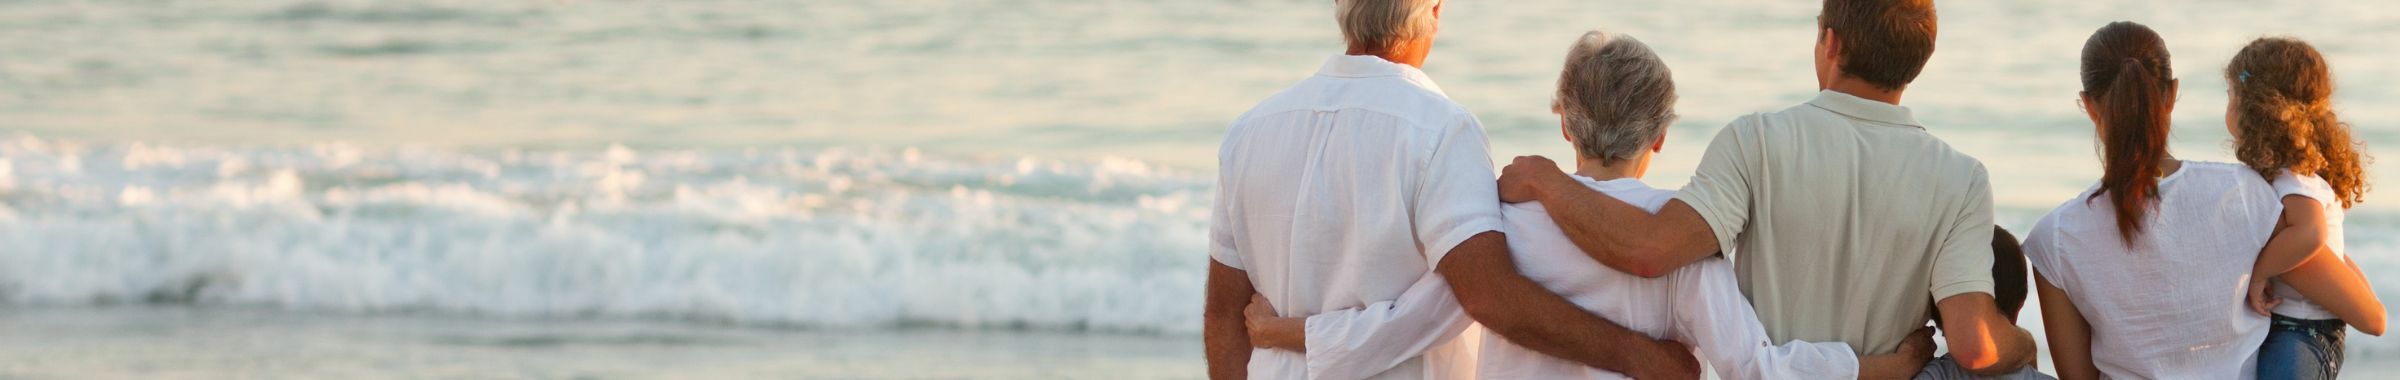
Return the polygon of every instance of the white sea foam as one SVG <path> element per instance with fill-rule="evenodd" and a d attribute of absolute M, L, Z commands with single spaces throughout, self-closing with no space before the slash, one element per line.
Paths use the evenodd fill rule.
<path fill-rule="evenodd" d="M 754 149 L 735 151 L 522 151 L 476 152 L 418 148 L 366 149 L 340 144 L 253 148 L 184 147 L 143 144 L 92 144 L 19 137 L 0 144 L 0 300 L 10 304 L 187 303 L 349 312 L 421 311 L 505 317 L 611 317 L 668 318 L 833 328 L 874 328 L 909 325 L 1190 333 L 1197 329 L 1208 184 L 1192 174 L 1163 171 L 1132 161 L 1073 162 L 1031 158 L 991 160 L 940 158 L 909 151 Z"/>
<path fill-rule="evenodd" d="M 22 305 L 152 303 L 250 306 L 333 312 L 427 312 L 512 318 L 655 318 L 839 329 L 876 329 L 910 325 L 1192 334 L 1198 329 L 1209 185 L 1204 175 L 1161 169 L 1135 160 L 972 159 L 931 156 L 913 149 L 768 149 L 640 151 L 632 149 L 470 151 L 422 148 L 371 149 L 342 144 L 240 148 L 88 143 L 20 137 L 0 141 L 0 303 Z M 2387 213 L 2364 211 L 2350 218 L 2355 259 L 2372 273 L 2400 270 L 2400 240 L 2387 238 L 2399 223 Z M 2350 339 L 2353 352 L 2374 355 L 2400 352 L 2400 340 L 2356 335 Z M 2022 229 L 2040 210 L 2009 209 L 2004 223 Z M 2400 294 L 2400 281 L 2379 281 L 2383 294 Z"/>

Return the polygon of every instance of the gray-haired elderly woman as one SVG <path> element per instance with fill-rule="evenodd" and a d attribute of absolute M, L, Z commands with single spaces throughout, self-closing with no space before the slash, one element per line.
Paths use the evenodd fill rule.
<path fill-rule="evenodd" d="M 1741 295 L 1731 266 L 1723 257 L 1704 259 L 1656 278 L 1646 278 L 1607 267 L 1587 256 L 1560 229 L 1540 203 L 1509 204 L 1502 209 L 1511 254 L 1522 274 L 1588 311 L 1653 337 L 1690 343 L 1720 376 L 1731 379 L 1909 378 L 1931 357 L 1930 329 L 1911 337 L 1897 353 L 1860 357 L 1846 344 L 1798 342 L 1774 345 L 1747 300 Z M 1553 106 L 1561 121 L 1562 133 L 1577 151 L 1575 178 L 1592 189 L 1656 213 L 1675 194 L 1673 190 L 1653 188 L 1639 181 L 1655 153 L 1661 150 L 1665 130 L 1677 117 L 1673 109 L 1677 98 L 1669 68 L 1648 46 L 1632 38 L 1594 30 L 1578 38 L 1569 51 L 1560 76 Z M 1479 379 L 1612 378 L 1615 374 L 1545 355 L 1502 339 L 1484 339 L 1478 368 Z"/>

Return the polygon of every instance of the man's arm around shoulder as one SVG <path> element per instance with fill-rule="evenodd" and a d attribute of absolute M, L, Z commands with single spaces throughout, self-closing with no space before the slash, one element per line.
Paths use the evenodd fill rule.
<path fill-rule="evenodd" d="M 1469 239 L 1447 254 L 1436 270 L 1448 280 L 1466 313 L 1488 329 L 1513 343 L 1541 353 L 1642 379 L 1690 379 L 1699 376 L 1699 364 L 1683 344 L 1652 338 L 1592 314 L 1525 277 L 1514 266 L 1503 233 L 1485 232 Z"/>
<path fill-rule="evenodd" d="M 1540 156 L 1521 156 L 1504 169 L 1500 182 L 1502 200 L 1510 202 L 1541 201 L 1548 214 L 1577 247 L 1602 264 L 1623 272 L 1647 278 L 1659 278 L 1695 261 L 1715 255 L 1720 250 L 1718 237 L 1697 210 L 1681 200 L 1672 200 L 1656 214 L 1584 186 L 1560 171 L 1555 163 Z"/>
<path fill-rule="evenodd" d="M 1962 367 L 1972 373 L 1989 376 L 2007 375 L 2035 361 L 2036 348 L 2029 332 L 2015 325 L 2000 314 L 1995 300 L 1989 293 L 1969 292 L 1945 298 L 1937 302 L 1945 326 L 1944 333 L 1949 351 Z"/>

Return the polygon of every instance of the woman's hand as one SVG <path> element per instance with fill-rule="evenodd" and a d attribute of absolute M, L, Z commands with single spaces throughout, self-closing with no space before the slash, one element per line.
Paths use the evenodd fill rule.
<path fill-rule="evenodd" d="M 1245 321 L 1252 345 L 1258 348 L 1282 349 L 1306 353 L 1305 338 L 1305 318 L 1290 318 L 1278 316 L 1269 302 L 1263 295 L 1254 295 L 1251 303 L 1244 311 Z"/>

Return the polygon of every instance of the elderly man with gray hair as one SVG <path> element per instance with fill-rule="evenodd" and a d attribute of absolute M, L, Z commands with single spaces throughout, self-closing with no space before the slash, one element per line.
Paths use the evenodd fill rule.
<path fill-rule="evenodd" d="M 1515 261 L 1521 273 L 1583 308 L 1651 337 L 1691 343 L 1718 376 L 1729 379 L 1904 379 L 1914 375 L 1932 354 L 1931 330 L 1921 330 L 1896 353 L 1859 358 L 1846 343 L 1796 341 L 1775 345 L 1740 289 L 1731 264 L 1721 257 L 1704 259 L 1654 279 L 1614 270 L 1584 254 L 1562 231 L 1539 201 L 1505 205 L 1501 211 Z M 1668 68 L 1647 45 L 1630 37 L 1592 30 L 1572 45 L 1559 78 L 1553 109 L 1560 117 L 1562 134 L 1578 153 L 1572 178 L 1589 189 L 1654 212 L 1675 195 L 1675 190 L 1654 188 L 1641 182 L 1655 152 L 1662 150 L 1665 131 L 1674 120 L 1675 88 Z M 1619 374 L 1548 356 L 1510 340 L 1490 339 L 1482 343 L 1479 373 L 1481 379 L 1621 379 Z"/>
<path fill-rule="evenodd" d="M 1480 123 L 1420 70 L 1430 50 L 1442 7 L 1440 0 L 1337 0 L 1337 15 L 1349 50 L 1326 61 L 1317 74 L 1264 101 L 1234 121 L 1220 150 L 1220 177 L 1211 228 L 1210 266 L 1204 318 L 1205 343 L 1211 378 L 1328 379 L 1454 379 L 1474 376 L 1474 339 L 1459 339 L 1474 319 L 1517 345 L 1585 365 L 1644 378 L 1693 378 L 1699 373 L 1697 362 L 1682 344 L 1643 335 L 1590 313 L 1520 274 L 1509 254 L 1489 150 Z"/>

